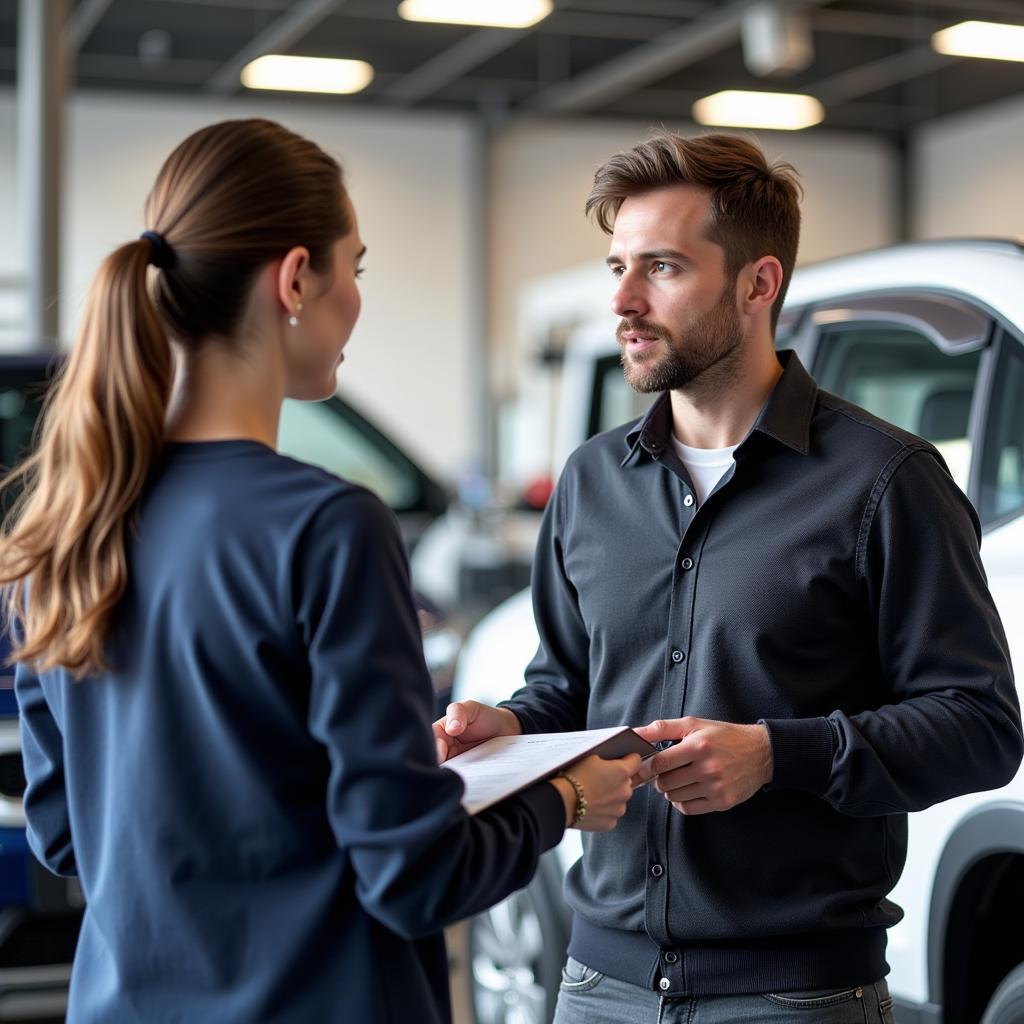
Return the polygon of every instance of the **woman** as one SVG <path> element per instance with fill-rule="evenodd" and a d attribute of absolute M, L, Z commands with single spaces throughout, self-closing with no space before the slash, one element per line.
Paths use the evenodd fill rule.
<path fill-rule="evenodd" d="M 282 400 L 327 398 L 361 304 L 356 284 L 365 248 L 337 164 L 313 144 L 268 121 L 246 120 L 208 126 L 181 143 L 162 168 L 147 204 L 145 235 L 108 256 L 92 287 L 76 344 L 47 407 L 38 450 L 13 475 L 26 484 L 0 548 L 0 568 L 15 629 L 30 844 L 52 871 L 79 875 L 88 902 L 71 981 L 69 1021 L 441 1021 L 448 1017 L 447 970 L 440 928 L 521 888 L 579 810 L 575 785 L 559 777 L 472 819 L 460 807 L 461 782 L 437 765 L 429 724 L 430 690 L 403 552 L 392 514 L 370 492 L 273 451 Z M 619 762 L 582 761 L 571 770 L 588 801 L 587 828 L 609 829 L 625 809 L 635 757 Z"/>

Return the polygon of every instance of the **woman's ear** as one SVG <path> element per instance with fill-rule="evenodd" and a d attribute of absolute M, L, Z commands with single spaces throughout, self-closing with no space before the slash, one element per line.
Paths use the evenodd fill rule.
<path fill-rule="evenodd" d="M 277 296 L 283 308 L 284 315 L 295 316 L 305 298 L 310 286 L 310 255 L 308 249 L 303 246 L 296 246 L 289 250 L 281 260 L 277 274 Z"/>

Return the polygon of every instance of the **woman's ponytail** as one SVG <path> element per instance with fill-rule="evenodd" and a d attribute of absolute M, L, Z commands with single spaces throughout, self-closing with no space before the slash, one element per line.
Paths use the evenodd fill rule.
<path fill-rule="evenodd" d="M 46 402 L 37 449 L 1 483 L 21 482 L 24 488 L 8 519 L 0 545 L 0 585 L 6 586 L 8 622 L 15 625 L 13 658 L 33 663 L 40 671 L 59 665 L 79 676 L 108 666 L 103 652 L 110 618 L 127 585 L 126 541 L 131 520 L 162 444 L 173 375 L 171 346 L 146 285 L 152 242 L 144 239 L 120 247 L 105 260 L 90 289 L 76 342 Z"/>
<path fill-rule="evenodd" d="M 259 270 L 297 245 L 307 247 L 314 272 L 330 272 L 334 243 L 352 229 L 341 171 L 336 161 L 312 142 L 264 119 L 243 119 L 206 126 L 185 139 L 165 161 L 146 203 L 144 237 L 111 253 L 94 280 L 75 344 L 46 404 L 36 451 L 1 482 L 25 486 L 0 539 L 0 586 L 6 591 L 8 619 L 15 625 L 13 657 L 44 669 L 62 666 L 79 677 L 109 666 L 104 654 L 113 614 L 127 585 L 129 528 L 164 438 L 173 371 L 170 337 L 185 352 L 235 338 Z M 152 294 L 147 288 L 148 263 L 155 265 Z"/>

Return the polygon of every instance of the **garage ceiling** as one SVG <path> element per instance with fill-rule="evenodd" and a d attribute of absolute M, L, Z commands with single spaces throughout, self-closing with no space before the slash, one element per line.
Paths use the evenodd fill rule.
<path fill-rule="evenodd" d="M 723 89 L 763 89 L 810 92 L 826 106 L 825 128 L 900 135 L 921 122 L 1024 92 L 1024 63 L 941 57 L 928 44 L 932 32 L 967 19 L 1024 23 L 1024 2 L 1011 0 L 777 0 L 784 7 L 803 12 L 813 38 L 813 60 L 802 72 L 762 78 L 748 71 L 741 42 L 741 23 L 755 0 L 561 0 L 548 18 L 526 31 L 408 23 L 397 16 L 395 0 L 75 0 L 69 38 L 76 50 L 75 81 L 78 88 L 178 94 L 230 94 L 242 92 L 237 80 L 243 63 L 265 52 L 364 59 L 374 66 L 377 75 L 369 88 L 357 96 L 316 98 L 316 102 L 349 107 L 391 107 L 484 113 L 494 119 L 522 114 L 686 120 L 696 98 Z M 18 0 L 0 0 L 0 84 L 15 82 Z"/>

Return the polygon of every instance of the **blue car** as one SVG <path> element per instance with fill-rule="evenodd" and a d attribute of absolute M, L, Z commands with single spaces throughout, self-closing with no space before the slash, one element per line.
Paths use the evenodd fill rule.
<path fill-rule="evenodd" d="M 62 1021 L 66 1007 L 68 982 L 84 904 L 81 888 L 75 879 L 57 878 L 40 866 L 28 848 L 21 800 L 25 785 L 8 641 L 0 630 L 0 920 L 0 1021 Z M 279 451 L 368 486 L 394 509 L 410 550 L 426 527 L 448 508 L 446 490 L 349 403 L 336 396 L 323 403 L 284 403 L 279 434 Z M 0 355 L 0 466 L 7 470 L 28 451 L 48 382 L 60 359 L 46 354 Z M 442 611 L 420 598 L 419 613 L 427 662 L 431 669 L 439 709 L 447 703 L 461 637 L 447 623 Z M 0 507 L 5 515 L 16 495 L 0 491 Z"/>

